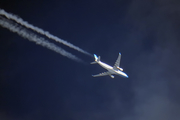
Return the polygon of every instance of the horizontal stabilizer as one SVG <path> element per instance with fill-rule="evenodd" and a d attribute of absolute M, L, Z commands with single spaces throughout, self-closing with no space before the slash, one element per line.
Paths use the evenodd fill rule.
<path fill-rule="evenodd" d="M 97 60 L 99 63 L 100 59 L 100 55 Z"/>
<path fill-rule="evenodd" d="M 93 61 L 95 62 L 91 62 L 90 64 L 96 64 L 98 62 Z"/>

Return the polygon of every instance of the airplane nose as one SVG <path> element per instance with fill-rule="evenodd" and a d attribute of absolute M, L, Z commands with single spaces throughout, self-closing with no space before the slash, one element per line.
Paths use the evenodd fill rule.
<path fill-rule="evenodd" d="M 128 75 L 125 76 L 128 78 Z"/>
<path fill-rule="evenodd" d="M 129 75 L 125 74 L 126 78 L 128 78 L 128 76 Z"/>

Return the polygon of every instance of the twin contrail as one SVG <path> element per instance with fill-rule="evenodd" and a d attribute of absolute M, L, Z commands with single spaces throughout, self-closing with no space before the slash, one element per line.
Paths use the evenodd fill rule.
<path fill-rule="evenodd" d="M 11 31 L 16 33 L 22 37 L 28 39 L 30 41 L 36 42 L 35 43 L 52 50 L 60 54 L 76 61 L 83 61 L 70 53 L 52 43 L 51 43 L 43 38 L 39 36 L 34 33 L 27 30 L 26 28 L 33 30 L 34 31 L 47 37 L 50 39 L 55 40 L 55 41 L 63 44 L 78 51 L 87 55 L 92 56 L 91 54 L 72 44 L 53 35 L 46 31 L 45 31 L 42 29 L 34 26 L 25 21 L 21 18 L 17 17 L 17 16 L 10 13 L 8 13 L 2 9 L 0 9 L 0 15 L 5 16 L 7 19 L 0 17 L 0 26 L 1 26 L 10 30 Z M 17 23 L 15 23 L 9 20 L 12 20 L 16 22 Z M 22 27 L 18 25 L 18 24 L 22 25 Z M 24 27 L 27 27 L 25 28 L 22 28 Z"/>
<path fill-rule="evenodd" d="M 43 29 L 36 27 L 31 24 L 30 24 L 22 19 L 23 18 L 19 18 L 18 16 L 8 13 L 2 9 L 0 9 L 0 15 L 4 15 L 5 16 L 9 19 L 11 19 L 24 26 L 30 29 L 35 31 L 40 34 L 44 35 L 50 39 L 55 40 L 55 41 L 63 44 L 78 51 L 87 55 L 92 56 L 91 54 L 74 45 L 66 41 L 59 38 L 58 37 L 51 34 L 47 31 L 44 31 Z"/>
<path fill-rule="evenodd" d="M 28 39 L 30 41 L 36 42 L 35 43 L 47 48 L 56 52 L 60 54 L 76 61 L 80 62 L 83 61 L 70 53 L 66 51 L 52 43 L 49 42 L 43 38 L 31 32 L 26 29 L 19 26 L 11 21 L 8 20 L 1 17 L 0 18 L 0 26 L 1 26 L 8 29 L 13 32 L 16 33 L 22 37 Z"/>

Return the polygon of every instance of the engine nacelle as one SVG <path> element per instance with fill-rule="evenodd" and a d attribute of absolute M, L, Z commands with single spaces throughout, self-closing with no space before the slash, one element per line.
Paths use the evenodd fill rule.
<path fill-rule="evenodd" d="M 114 78 L 114 76 L 112 75 L 109 76 L 112 78 Z"/>
<path fill-rule="evenodd" d="M 123 68 L 116 67 L 120 70 L 123 71 Z"/>
<path fill-rule="evenodd" d="M 123 68 L 120 68 L 121 71 L 123 71 Z"/>

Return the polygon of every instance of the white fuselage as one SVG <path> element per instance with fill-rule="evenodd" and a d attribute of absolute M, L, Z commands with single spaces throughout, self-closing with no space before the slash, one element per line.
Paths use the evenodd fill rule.
<path fill-rule="evenodd" d="M 127 77 L 126 78 L 128 77 L 126 73 L 122 72 L 123 71 L 113 69 L 113 67 L 103 62 L 99 61 L 97 61 L 98 64 L 110 72 L 110 74 L 114 74 L 119 75 L 123 77 Z"/>

